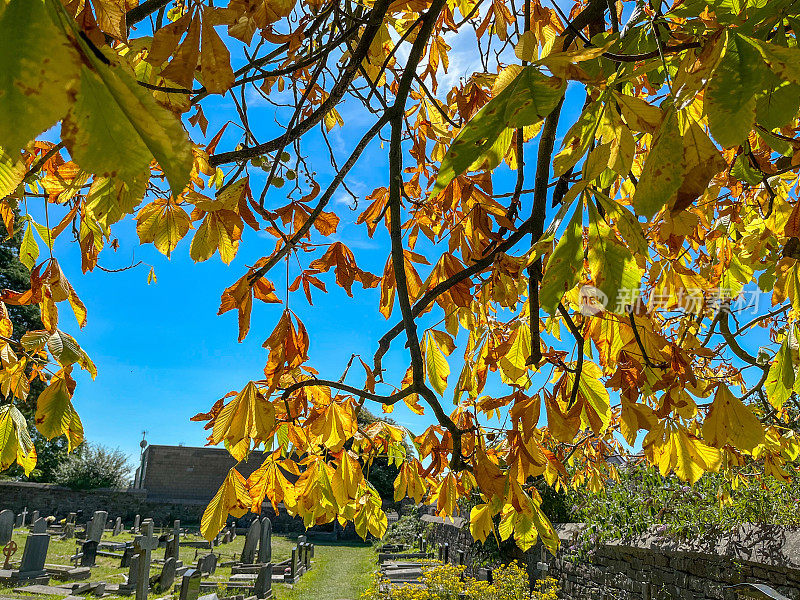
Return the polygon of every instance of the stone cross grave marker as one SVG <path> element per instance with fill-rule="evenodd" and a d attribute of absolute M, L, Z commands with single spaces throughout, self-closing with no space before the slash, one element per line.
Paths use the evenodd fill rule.
<path fill-rule="evenodd" d="M 272 563 L 267 563 L 260 568 L 255 581 L 253 594 L 260 600 L 268 599 L 272 597 Z"/>
<path fill-rule="evenodd" d="M 50 538 L 46 533 L 41 534 L 30 534 L 27 538 L 19 571 L 12 572 L 12 577 L 18 579 L 28 579 L 40 577 L 48 574 L 44 569 Z"/>
<path fill-rule="evenodd" d="M 33 521 L 31 531 L 35 534 L 42 533 L 46 533 L 47 529 L 47 521 L 43 518 L 40 517 Z"/>
<path fill-rule="evenodd" d="M 136 600 L 146 600 L 148 596 L 150 563 L 151 563 L 151 554 L 158 546 L 158 538 L 153 535 L 153 524 L 152 520 L 147 520 L 143 527 L 143 535 L 137 536 L 134 541 L 134 549 L 138 558 L 136 581 Z"/>
<path fill-rule="evenodd" d="M 258 553 L 258 562 L 262 564 L 270 563 L 272 559 L 272 548 L 271 544 L 272 530 L 272 526 L 271 521 L 268 517 L 264 517 L 261 521 L 261 526 L 260 541 Z"/>
<path fill-rule="evenodd" d="M 11 541 L 13 533 L 14 521 L 15 519 L 14 514 L 11 510 L 7 510 L 0 511 L 0 545 L 4 545 Z"/>
<path fill-rule="evenodd" d="M 536 566 L 539 573 L 538 576 L 539 579 L 543 579 L 546 577 L 549 570 L 549 567 L 546 561 L 546 553 L 544 545 L 541 545 L 540 556 L 540 560 L 538 561 Z"/>
<path fill-rule="evenodd" d="M 256 549 L 258 545 L 261 533 L 261 522 L 256 518 L 251 524 L 248 530 L 241 556 L 241 563 L 246 564 L 254 564 L 255 562 Z"/>
<path fill-rule="evenodd" d="M 28 514 L 27 508 L 26 506 L 20 514 L 20 520 L 19 518 L 20 523 L 19 527 L 24 527 L 26 523 L 26 519 Z"/>
<path fill-rule="evenodd" d="M 200 593 L 200 587 L 202 576 L 200 571 L 195 569 L 189 569 L 183 574 L 181 583 L 179 600 L 197 600 Z"/>
<path fill-rule="evenodd" d="M 96 562 L 96 558 L 99 542 L 89 539 L 82 543 L 81 549 L 80 566 L 85 567 L 94 567 Z"/>
<path fill-rule="evenodd" d="M 93 517 L 87 525 L 87 529 L 86 536 L 87 540 L 93 540 L 99 543 L 101 541 L 107 520 L 108 514 L 106 511 L 95 511 Z"/>

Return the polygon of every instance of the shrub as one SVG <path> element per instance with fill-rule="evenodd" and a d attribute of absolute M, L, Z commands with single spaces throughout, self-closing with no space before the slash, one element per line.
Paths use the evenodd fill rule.
<path fill-rule="evenodd" d="M 422 585 L 406 584 L 392 588 L 381 589 L 380 580 L 376 579 L 373 585 L 361 595 L 361 600 L 527 600 L 531 598 L 538 600 L 555 600 L 557 588 L 553 586 L 554 578 L 542 596 L 538 590 L 531 595 L 526 571 L 515 562 L 493 570 L 493 584 L 462 575 L 465 567 L 451 564 L 423 567 Z"/>
<path fill-rule="evenodd" d="M 85 442 L 60 466 L 55 475 L 55 483 L 73 489 L 89 489 L 113 487 L 124 487 L 128 485 L 131 467 L 125 454 L 119 449 L 110 448 L 100 445 L 91 445 Z"/>

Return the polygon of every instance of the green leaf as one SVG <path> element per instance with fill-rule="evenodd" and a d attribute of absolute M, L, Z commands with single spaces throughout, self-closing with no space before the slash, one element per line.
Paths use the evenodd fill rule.
<path fill-rule="evenodd" d="M 31 271 L 35 265 L 40 252 L 38 245 L 35 240 L 33 235 L 31 222 L 29 218 L 26 223 L 26 227 L 21 242 L 19 256 L 20 261 Z"/>
<path fill-rule="evenodd" d="M 633 206 L 637 213 L 651 219 L 675 194 L 681 185 L 684 168 L 684 151 L 682 138 L 679 131 L 677 118 L 674 109 L 668 108 L 657 133 L 652 140 L 652 145 L 644 166 L 632 200 Z"/>
<path fill-rule="evenodd" d="M 7 154 L 0 147 L 0 199 L 3 199 L 16 191 L 22 182 L 26 173 L 26 169 L 25 164 L 21 161 L 14 161 L 11 156 Z"/>
<path fill-rule="evenodd" d="M 588 105 L 577 120 L 564 137 L 563 148 L 553 159 L 553 172 L 555 176 L 560 176 L 576 164 L 587 151 L 595 137 L 603 112 L 604 103 L 597 101 Z"/>
<path fill-rule="evenodd" d="M 118 177 L 127 182 L 148 169 L 153 155 L 100 77 L 85 66 L 81 68 L 80 90 L 69 117 L 65 119 L 62 134 L 73 160 L 82 168 L 105 178 Z"/>
<path fill-rule="evenodd" d="M 774 360 L 769 370 L 765 385 L 768 399 L 771 405 L 779 410 L 785 401 L 791 396 L 793 387 L 795 382 L 795 372 L 791 354 L 787 339 L 784 339 L 780 349 L 776 355 Z"/>
<path fill-rule="evenodd" d="M 617 306 L 620 292 L 624 293 L 623 297 L 630 297 L 626 290 L 639 290 L 642 272 L 629 249 L 622 244 L 597 210 L 592 202 L 588 202 L 589 212 L 589 227 L 588 250 L 587 254 L 589 270 L 593 283 L 606 296 L 606 309 L 614 312 Z"/>
<path fill-rule="evenodd" d="M 736 159 L 730 173 L 738 179 L 747 183 L 752 186 L 760 185 L 763 176 L 751 165 L 748 155 L 740 154 Z"/>
<path fill-rule="evenodd" d="M 555 313 L 556 308 L 566 292 L 572 289 L 580 281 L 583 265 L 583 243 L 582 228 L 583 202 L 578 202 L 572 217 L 548 261 L 541 284 L 539 295 L 540 307 L 551 315 Z M 535 314 L 530 318 L 536 318 Z"/>
<path fill-rule="evenodd" d="M 800 86 L 789 81 L 781 80 L 775 77 L 775 83 L 767 90 L 756 98 L 756 121 L 770 131 L 784 126 L 795 118 L 800 107 Z"/>
<path fill-rule="evenodd" d="M 555 107 L 563 97 L 566 87 L 564 80 L 543 75 L 538 69 L 532 66 L 527 66 L 499 93 L 486 104 L 461 130 L 442 161 L 433 192 L 434 196 L 443 190 L 452 180 L 489 153 L 504 155 L 511 139 L 508 135 L 505 148 L 495 147 L 496 143 L 506 129 L 512 129 L 532 125 L 546 117 Z"/>
<path fill-rule="evenodd" d="M 97 94 L 117 105 L 103 110 L 104 121 L 110 114 L 121 113 L 128 125 L 120 125 L 115 131 L 132 131 L 136 141 L 117 142 L 135 150 L 134 156 L 128 158 L 137 168 L 116 164 L 116 171 L 137 175 L 142 172 L 141 165 L 144 159 L 139 144 L 143 144 L 160 165 L 170 185 L 174 196 L 178 196 L 188 183 L 193 161 L 191 146 L 180 120 L 156 102 L 151 92 L 138 85 L 126 64 L 112 52 L 99 57 L 81 37 L 74 20 L 67 15 L 61 5 L 55 0 L 47 0 L 55 6 L 63 27 L 72 32 L 83 51 L 84 57 L 107 89 L 107 94 L 99 92 L 96 79 L 86 75 L 86 67 L 81 73 L 82 83 L 89 81 L 89 89 L 80 91 L 79 97 L 85 93 Z M 73 141 L 81 143 L 93 134 L 103 136 L 98 124 L 81 123 L 80 118 L 85 110 L 91 108 L 98 100 L 84 99 L 84 107 L 76 106 L 71 117 L 79 124 L 90 128 L 83 136 L 73 135 Z M 83 147 L 79 152 L 84 161 L 89 161 L 93 165 L 110 165 L 112 160 L 105 161 L 94 148 Z M 113 135 L 106 133 L 104 139 L 97 139 L 103 149 L 107 148 Z M 120 153 L 114 152 L 115 159 Z"/>
<path fill-rule="evenodd" d="M 67 111 L 73 82 L 78 76 L 78 57 L 65 35 L 53 22 L 43 0 L 10 0 L 0 4 L 0 144 L 12 157 L 31 140 L 63 118 Z"/>
<path fill-rule="evenodd" d="M 746 139 L 754 124 L 756 107 L 755 95 L 763 89 L 763 82 L 767 72 L 766 66 L 757 49 L 742 36 L 728 31 L 724 54 L 708 86 L 705 98 L 710 130 L 715 139 L 724 147 L 736 146 Z"/>

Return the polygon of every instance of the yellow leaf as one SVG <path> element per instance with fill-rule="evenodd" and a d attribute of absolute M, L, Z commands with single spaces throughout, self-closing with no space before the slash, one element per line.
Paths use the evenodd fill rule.
<path fill-rule="evenodd" d="M 160 199 L 144 206 L 137 215 L 137 232 L 142 243 L 153 243 L 160 252 L 168 257 L 191 227 L 189 216 L 178 204 L 171 200 Z"/>
<path fill-rule="evenodd" d="M 721 448 L 729 443 L 739 449 L 751 452 L 764 441 L 764 430 L 761 423 L 749 407 L 745 406 L 741 400 L 732 394 L 728 387 L 723 384 L 718 387 L 714 400 L 703 424 L 703 438 L 710 445 Z"/>
<path fill-rule="evenodd" d="M 425 354 L 425 360 L 427 375 L 429 381 L 434 390 L 440 394 L 444 394 L 447 387 L 447 380 L 450 370 L 448 363 L 443 352 L 431 333 L 429 331 L 426 335 Z"/>
<path fill-rule="evenodd" d="M 247 489 L 246 482 L 242 475 L 233 467 L 218 491 L 205 510 L 201 519 L 201 533 L 206 540 L 212 540 L 219 532 L 226 522 L 228 514 L 238 518 L 244 515 L 250 507 L 251 499 Z"/>
<path fill-rule="evenodd" d="M 271 437 L 275 424 L 275 410 L 272 404 L 264 398 L 255 383 L 251 381 L 237 394 L 235 398 L 225 405 L 216 417 L 213 423 L 212 433 L 209 439 L 212 444 L 217 444 L 224 441 L 232 447 L 236 447 L 242 440 L 254 440 L 264 442 Z M 244 456 L 233 456 L 240 460 Z"/>
<path fill-rule="evenodd" d="M 205 87 L 211 94 L 222 94 L 233 85 L 235 78 L 230 62 L 230 53 L 226 46 L 213 27 L 213 13 L 215 9 L 210 7 L 204 7 L 203 12 L 202 39 L 201 48 L 201 64 L 202 80 Z"/>
<path fill-rule="evenodd" d="M 69 375 L 70 369 L 66 368 L 52 378 L 49 385 L 38 397 L 35 417 L 37 428 L 48 440 L 63 434 L 67 437 L 69 452 L 83 441 L 83 429 L 81 421 L 71 402 L 72 392 L 76 384 Z"/>
<path fill-rule="evenodd" d="M 492 513 L 489 504 L 481 504 L 471 508 L 470 519 L 470 532 L 476 541 L 484 542 L 493 529 Z"/>

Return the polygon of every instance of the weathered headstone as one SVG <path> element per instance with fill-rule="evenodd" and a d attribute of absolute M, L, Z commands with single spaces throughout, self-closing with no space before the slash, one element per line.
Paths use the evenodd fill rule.
<path fill-rule="evenodd" d="M 140 525 L 140 515 L 136 513 L 134 520 L 133 528 L 133 532 L 134 534 L 138 534 L 139 533 Z"/>
<path fill-rule="evenodd" d="M 215 554 L 211 553 L 204 556 L 199 559 L 198 564 L 198 569 L 201 573 L 209 575 L 215 574 L 218 560 Z"/>
<path fill-rule="evenodd" d="M 35 509 L 32 513 L 31 518 L 31 523 L 34 524 L 40 517 L 40 511 Z"/>
<path fill-rule="evenodd" d="M 19 571 L 12 571 L 12 578 L 17 579 L 29 579 L 41 577 L 47 575 L 47 571 L 44 569 L 50 538 L 48 534 L 45 533 L 41 534 L 30 534 L 27 538 Z"/>
<path fill-rule="evenodd" d="M 260 540 L 258 554 L 258 563 L 266 564 L 271 562 L 272 558 L 272 546 L 271 542 L 272 532 L 272 526 L 271 521 L 268 517 L 264 517 L 261 521 L 261 525 Z"/>
<path fill-rule="evenodd" d="M 115 521 L 113 530 L 112 534 L 113 536 L 117 536 L 121 534 L 123 530 L 122 519 L 119 515 Z"/>
<path fill-rule="evenodd" d="M 256 556 L 256 550 L 259 543 L 261 531 L 261 522 L 256 518 L 251 524 L 248 530 L 245 540 L 241 556 L 241 563 L 246 564 L 254 564 Z"/>
<path fill-rule="evenodd" d="M 32 524 L 32 530 L 31 528 L 32 533 L 37 534 L 42 533 L 46 533 L 47 529 L 47 523 L 44 518 L 38 517 Z"/>
<path fill-rule="evenodd" d="M 179 600 L 197 600 L 199 596 L 202 576 L 200 570 L 190 569 L 183 574 L 181 583 Z"/>
<path fill-rule="evenodd" d="M 449 561 L 449 543 L 445 543 L 444 545 L 443 554 L 443 561 L 446 565 Z"/>
<path fill-rule="evenodd" d="M 108 514 L 106 511 L 96 511 L 91 521 L 87 525 L 86 540 L 93 540 L 99 543 L 101 541 L 103 533 L 104 532 Z"/>
<path fill-rule="evenodd" d="M 160 574 L 157 579 L 157 589 L 161 592 L 165 592 L 171 589 L 174 584 L 176 573 L 176 559 L 171 557 L 165 561 Z"/>
<path fill-rule="evenodd" d="M 290 578 L 292 583 L 295 583 L 298 573 L 298 548 L 294 547 L 291 552 L 290 569 Z"/>
<path fill-rule="evenodd" d="M 135 554 L 130 559 L 127 581 L 119 586 L 119 593 L 125 595 L 129 595 L 135 591 L 137 587 L 137 581 L 139 570 L 139 555 Z"/>
<path fill-rule="evenodd" d="M 268 563 L 260 568 L 254 585 L 254 595 L 261 600 L 272 598 L 272 563 Z"/>
<path fill-rule="evenodd" d="M 15 518 L 13 511 L 5 509 L 7 510 L 0 511 L 0 545 L 4 546 L 6 544 L 12 539 L 14 523 Z"/>
<path fill-rule="evenodd" d="M 171 534 L 168 538 L 166 543 L 165 550 L 164 561 L 169 560 L 170 558 L 178 560 L 179 556 L 179 543 L 178 538 L 175 534 Z"/>
<path fill-rule="evenodd" d="M 466 554 L 464 550 L 459 550 L 458 553 L 458 564 L 460 565 L 464 565 L 465 563 L 465 554 Z"/>
<path fill-rule="evenodd" d="M 80 566 L 85 567 L 91 567 L 95 566 L 97 553 L 99 542 L 89 539 L 82 544 Z"/>
<path fill-rule="evenodd" d="M 121 558 L 120 568 L 130 567 L 131 558 L 132 558 L 134 554 L 134 550 L 132 544 L 126 544 L 126 545 Z"/>
<path fill-rule="evenodd" d="M 24 527 L 26 523 L 27 515 L 29 514 L 27 510 L 27 507 L 25 507 L 19 516 L 20 518 L 20 522 L 19 527 Z"/>

